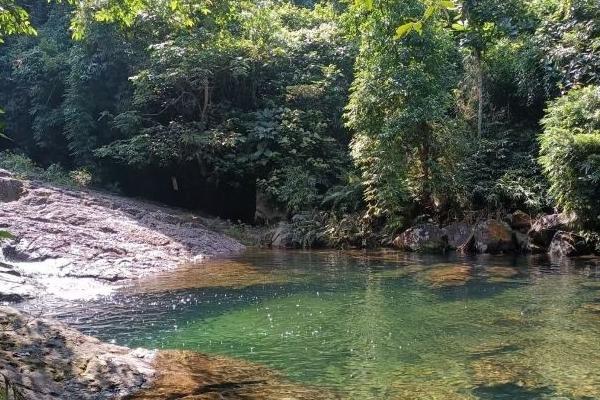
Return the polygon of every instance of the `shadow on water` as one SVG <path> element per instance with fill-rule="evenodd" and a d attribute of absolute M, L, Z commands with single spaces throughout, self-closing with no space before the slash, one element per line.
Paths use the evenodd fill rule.
<path fill-rule="evenodd" d="M 535 388 L 526 388 L 515 383 L 504 383 L 488 386 L 480 386 L 474 389 L 473 393 L 478 399 L 485 400 L 541 400 L 551 398 L 551 396 L 555 394 L 554 391 L 547 387 Z"/>

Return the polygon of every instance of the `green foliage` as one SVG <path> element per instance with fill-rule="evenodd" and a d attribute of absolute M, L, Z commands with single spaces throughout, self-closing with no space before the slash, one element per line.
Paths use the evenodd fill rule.
<path fill-rule="evenodd" d="M 460 185 L 462 209 L 469 210 L 485 210 L 490 213 L 496 210 L 513 211 L 517 209 L 534 214 L 551 208 L 547 193 L 547 185 L 536 162 L 537 146 L 535 132 L 521 127 L 514 130 L 501 125 L 489 132 L 488 137 L 473 141 L 469 147 L 473 150 L 464 159 L 460 166 L 457 179 Z"/>
<path fill-rule="evenodd" d="M 543 55 L 543 63 L 547 74 L 553 76 L 559 82 L 561 91 L 565 92 L 578 85 L 600 84 L 600 25 L 598 21 L 600 17 L 600 3 L 595 0 L 571 0 L 568 8 L 559 8 L 553 13 L 548 13 L 549 7 L 544 9 L 543 20 L 536 32 L 535 43 Z"/>
<path fill-rule="evenodd" d="M 600 86 L 591 85 L 583 88 L 574 89 L 551 103 L 543 120 L 544 131 L 540 136 L 540 163 L 550 183 L 550 192 L 559 207 L 566 211 L 575 213 L 583 226 L 600 226 Z"/>
<path fill-rule="evenodd" d="M 0 153 L 0 168 L 8 170 L 12 172 L 18 177 L 25 179 L 35 179 L 66 186 L 82 187 L 90 185 L 92 178 L 91 173 L 85 169 L 80 169 L 69 172 L 58 164 L 52 164 L 45 169 L 36 165 L 31 159 L 26 156 L 19 154 L 6 151 Z"/>
<path fill-rule="evenodd" d="M 0 0 L 0 46 L 4 41 L 4 37 L 12 35 L 35 35 L 36 31 L 31 24 L 27 11 L 13 0 Z"/>
<path fill-rule="evenodd" d="M 298 247 L 326 244 L 347 247 L 381 242 L 381 235 L 391 234 L 425 215 L 441 222 L 463 217 L 471 211 L 490 213 L 520 209 L 533 213 L 548 211 L 555 206 L 577 212 L 585 226 L 596 223 L 598 191 L 597 128 L 588 129 L 596 115 L 591 89 L 574 89 L 573 94 L 551 103 L 539 143 L 536 139 L 545 105 L 567 89 L 599 84 L 599 2 L 592 0 L 511 0 L 449 1 L 445 0 L 265 1 L 126 0 L 29 2 L 0 0 L 0 41 L 10 35 L 0 52 L 0 106 L 5 110 L 0 127 L 4 136 L 0 144 L 12 152 L 2 154 L 0 164 L 33 178 L 71 184 L 138 185 L 136 177 L 151 177 L 144 193 L 154 193 L 161 183 L 174 178 L 182 184 L 171 195 L 194 208 L 207 187 L 248 189 L 248 202 L 256 189 L 293 219 Z M 575 98 L 583 94 L 588 104 Z"/>
<path fill-rule="evenodd" d="M 444 190 L 435 184 L 445 181 L 437 174 L 443 170 L 438 167 L 448 162 L 454 149 L 442 143 L 448 135 L 445 127 L 452 125 L 450 116 L 453 100 L 453 89 L 457 85 L 460 57 L 449 33 L 434 21 L 425 25 L 420 35 L 406 37 L 401 47 L 390 33 L 390 26 L 422 12 L 422 4 L 417 1 L 407 2 L 382 2 L 370 12 L 361 25 L 360 52 L 355 65 L 355 75 L 346 115 L 349 127 L 356 131 L 352 147 L 353 157 L 362 174 L 369 217 L 374 219 L 384 217 L 401 225 L 404 221 L 399 216 L 412 214 L 412 209 L 417 203 L 426 209 L 432 207 L 436 196 Z"/>
<path fill-rule="evenodd" d="M 273 3 L 270 7 L 256 8 L 242 2 L 237 4 L 240 13 L 228 19 L 228 26 L 222 26 L 224 16 L 215 11 L 204 19 L 207 29 L 177 36 L 172 40 L 152 45 L 149 62 L 132 79 L 134 86 L 132 108 L 114 117 L 114 126 L 127 138 L 115 141 L 96 150 L 95 155 L 109 162 L 115 161 L 141 169 L 155 165 L 165 168 L 198 168 L 204 179 L 215 182 L 226 181 L 230 184 L 243 184 L 254 180 L 261 190 L 289 211 L 294 212 L 318 206 L 326 190 L 340 178 L 349 159 L 343 148 L 347 135 L 340 122 L 349 82 L 351 54 L 332 8 L 325 6 L 308 9 L 285 3 Z"/>

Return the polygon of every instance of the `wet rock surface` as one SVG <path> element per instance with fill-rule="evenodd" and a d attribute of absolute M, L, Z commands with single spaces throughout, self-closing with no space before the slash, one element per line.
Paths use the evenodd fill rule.
<path fill-rule="evenodd" d="M 89 285 L 93 292 L 102 291 L 102 286 L 171 269 L 183 262 L 197 261 L 207 257 L 239 251 L 245 247 L 235 240 L 212 231 L 197 217 L 182 211 L 136 200 L 93 191 L 79 191 L 45 185 L 35 182 L 23 182 L 7 177 L 0 177 L 4 181 L 16 182 L 23 186 L 20 197 L 12 196 L 1 181 L 2 199 L 14 199 L 9 202 L 0 202 L 0 229 L 8 231 L 16 238 L 2 243 L 2 256 L 5 267 L 0 268 L 0 299 L 21 296 L 15 288 L 35 288 L 30 293 L 51 290 L 49 283 L 60 286 L 59 293 Z"/>
<path fill-rule="evenodd" d="M 24 314 L 8 307 L 0 307 L 0 373 L 9 384 L 9 391 L 14 390 L 26 400 L 68 400 L 141 399 L 293 399 L 305 400 L 339 398 L 333 394 L 289 383 L 270 370 L 261 366 L 228 358 L 207 356 L 199 353 L 183 351 L 154 351 L 143 349 L 132 349 L 102 342 L 68 327 L 61 323 Z"/>

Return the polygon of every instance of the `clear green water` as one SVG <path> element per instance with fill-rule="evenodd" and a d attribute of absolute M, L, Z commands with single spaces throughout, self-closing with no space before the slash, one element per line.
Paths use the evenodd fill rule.
<path fill-rule="evenodd" d="M 269 366 L 295 381 L 332 390 L 349 399 L 600 399 L 600 261 L 583 260 L 564 263 L 532 258 L 482 257 L 477 258 L 431 257 L 392 253 L 248 252 L 234 260 L 261 273 L 248 286 L 175 289 L 146 293 L 124 292 L 106 300 L 89 303 L 84 306 L 62 305 L 57 314 L 89 334 L 130 346 L 184 349 L 233 356 Z M 196 273 L 203 274 L 201 264 Z"/>

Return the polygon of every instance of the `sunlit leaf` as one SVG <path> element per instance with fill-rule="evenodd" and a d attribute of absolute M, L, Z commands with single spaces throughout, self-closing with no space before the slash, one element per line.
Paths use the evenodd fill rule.
<path fill-rule="evenodd" d="M 396 39 L 401 39 L 403 38 L 414 29 L 414 22 L 409 22 L 399 26 L 396 30 L 396 36 L 395 34 Z"/>

